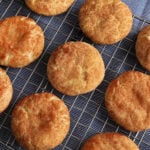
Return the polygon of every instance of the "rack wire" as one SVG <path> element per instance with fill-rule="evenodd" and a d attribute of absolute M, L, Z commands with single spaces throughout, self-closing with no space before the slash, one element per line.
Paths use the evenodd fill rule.
<path fill-rule="evenodd" d="M 20 15 L 27 16 L 32 18 L 41 26 L 44 31 L 45 37 L 45 46 L 44 51 L 42 55 L 37 61 L 26 67 L 19 69 L 14 69 L 7 67 L 3 67 L 7 72 L 11 79 L 14 88 L 14 92 L 13 99 L 7 110 L 0 115 L 0 150 L 23 150 L 16 141 L 11 131 L 10 123 L 11 117 L 11 112 L 16 102 L 17 102 L 23 97 L 29 94 L 39 92 L 46 91 L 51 92 L 55 94 L 59 97 L 64 100 L 70 111 L 71 117 L 71 127 L 68 135 L 62 144 L 55 148 L 57 150 L 78 150 L 83 142 L 89 137 L 97 133 L 109 131 L 113 131 L 122 133 L 130 138 L 138 145 L 141 150 L 150 150 L 150 132 L 149 130 L 141 132 L 130 132 L 117 125 L 108 115 L 104 103 L 104 95 L 107 87 L 111 80 L 120 74 L 127 70 L 137 70 L 149 74 L 146 70 L 141 67 L 138 62 L 135 55 L 135 43 L 138 32 L 146 25 L 149 24 L 147 17 L 145 18 L 141 15 L 133 15 L 133 25 L 132 29 L 130 33 L 126 38 L 119 42 L 115 44 L 110 46 L 106 45 L 98 45 L 92 42 L 87 38 L 85 36 L 80 29 L 78 23 L 78 12 L 83 0 L 76 0 L 71 8 L 65 13 L 61 15 L 50 17 L 45 17 L 34 13 L 27 8 L 22 0 L 14 0 L 8 1 L 4 0 L 0 0 L 0 19 L 16 15 Z M 63 43 L 67 41 L 77 41 L 79 40 L 84 41 L 94 45 L 99 51 L 102 55 L 105 63 L 106 69 L 106 74 L 103 82 L 93 91 L 89 93 L 73 97 L 64 95 L 55 90 L 50 84 L 47 79 L 46 72 L 46 68 L 48 59 L 52 51 L 58 46 Z M 123 0 L 132 8 L 133 3 Z M 144 0 L 137 3 L 143 4 Z"/>

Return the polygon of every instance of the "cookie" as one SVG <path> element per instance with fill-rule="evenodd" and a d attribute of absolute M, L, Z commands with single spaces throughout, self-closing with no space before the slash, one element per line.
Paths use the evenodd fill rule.
<path fill-rule="evenodd" d="M 105 96 L 105 104 L 110 115 L 117 123 L 126 129 L 132 131 L 139 131 L 144 130 L 150 128 L 150 80 L 150 76 L 140 72 L 136 71 L 127 71 L 122 74 L 112 81 L 109 85 L 106 91 Z"/>
<path fill-rule="evenodd" d="M 12 84 L 10 80 L 8 75 L 7 74 L 5 70 L 4 72 L 4 70 L 0 68 L 0 113 L 4 111 L 8 106 L 12 98 L 13 93 L 13 89 Z"/>
<path fill-rule="evenodd" d="M 136 55 L 141 65 L 145 68 L 150 71 L 150 25 L 149 25 L 145 27 L 139 32 L 136 43 Z"/>
<path fill-rule="evenodd" d="M 139 148 L 137 146 L 132 140 L 125 136 L 121 134 L 113 132 L 109 132 L 105 133 L 97 134 L 88 139 L 83 145 L 81 149 L 82 150 L 139 150 Z"/>
<path fill-rule="evenodd" d="M 133 20 L 131 11 L 127 5 L 121 1 L 119 0 L 86 0 L 84 4 L 81 7 L 79 13 L 79 24 L 83 32 L 88 37 L 94 42 L 100 44 L 112 44 L 117 42 L 121 40 L 127 36 L 131 29 Z"/>
<path fill-rule="evenodd" d="M 0 21 L 0 65 L 12 67 L 17 68 L 23 67 L 28 65 L 37 59 L 41 54 L 43 50 L 44 46 L 44 35 L 42 29 L 37 25 L 35 21 L 30 18 L 29 18 L 22 16 L 13 16 L 15 17 L 10 17 Z"/>
<path fill-rule="evenodd" d="M 100 54 L 97 49 L 92 46 L 91 45 L 84 42 L 78 42 L 68 42 L 58 47 L 51 55 L 48 62 L 47 68 L 47 72 L 48 78 L 53 87 L 64 94 L 68 95 L 73 96 L 86 93 L 91 91 L 95 89 L 102 81 L 104 77 L 104 74 L 105 70 L 103 60 Z"/>
<path fill-rule="evenodd" d="M 47 16 L 57 15 L 63 13 L 69 9 L 69 7 L 73 4 L 74 0 L 45 0 L 47 1 L 43 0 L 25 0 L 26 5 L 33 11 L 39 14 Z"/>
<path fill-rule="evenodd" d="M 36 94 L 32 94 L 26 97 L 20 101 L 19 102 L 14 108 L 12 113 L 11 126 L 16 139 L 20 144 L 20 145 L 26 149 L 31 150 L 45 150 L 54 148 L 62 142 L 66 136 L 69 130 L 70 124 L 70 117 L 68 109 L 64 102 L 54 95 L 53 95 L 49 93 L 38 93 Z"/>

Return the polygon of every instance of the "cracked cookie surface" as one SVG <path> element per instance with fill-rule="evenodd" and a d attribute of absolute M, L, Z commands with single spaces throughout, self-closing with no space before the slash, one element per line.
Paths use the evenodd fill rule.
<path fill-rule="evenodd" d="M 29 150 L 46 150 L 54 148 L 62 142 L 66 136 L 69 130 L 70 124 L 70 117 L 68 109 L 64 102 L 54 95 L 49 93 L 37 93 L 28 96 L 22 99 L 14 108 L 12 113 L 12 117 L 11 124 L 12 130 L 17 140 L 20 144 L 20 145 Z"/>
<path fill-rule="evenodd" d="M 112 44 L 117 42 L 121 40 L 125 37 L 127 36 L 131 29 L 133 20 L 131 11 L 127 5 L 121 1 L 119 0 L 86 0 L 84 4 L 81 6 L 79 14 L 79 24 L 83 32 L 88 37 L 93 41 L 96 43 L 103 44 Z"/>
<path fill-rule="evenodd" d="M 47 68 L 47 72 L 48 78 L 51 84 L 59 91 L 67 95 L 71 95 L 72 96 L 81 94 L 89 92 L 95 89 L 102 81 L 104 77 L 105 69 L 103 60 L 100 53 L 99 53 L 97 49 L 92 46 L 91 45 L 84 42 L 68 42 L 58 47 L 51 55 L 48 62 Z"/>
<path fill-rule="evenodd" d="M 118 124 L 122 126 L 126 129 L 132 131 L 139 131 L 143 130 L 148 129 L 150 128 L 150 82 L 150 76 L 140 72 L 136 71 L 127 71 L 122 74 L 112 81 L 109 85 L 105 94 L 105 104 L 110 115 Z"/>
<path fill-rule="evenodd" d="M 4 111 L 8 106 L 12 98 L 13 93 L 13 89 L 12 84 L 9 77 L 6 73 L 6 71 L 0 68 L 0 113 Z"/>
<path fill-rule="evenodd" d="M 33 19 L 22 16 L 12 16 L 14 17 L 5 18 L 5 19 L 0 21 L 0 65 L 12 67 L 17 68 L 23 67 L 28 65 L 34 61 L 40 56 L 43 51 L 44 45 L 44 35 L 42 30 L 40 26 L 39 27 Z"/>
<path fill-rule="evenodd" d="M 136 43 L 136 55 L 141 65 L 145 68 L 150 71 L 150 25 L 149 25 L 145 27 L 139 32 Z"/>
<path fill-rule="evenodd" d="M 83 145 L 81 149 L 82 150 L 139 150 L 139 148 L 137 146 L 132 140 L 125 136 L 121 134 L 113 132 L 107 132 L 105 133 L 97 134 L 89 138 Z"/>
<path fill-rule="evenodd" d="M 48 16 L 57 15 L 63 13 L 73 4 L 74 0 L 25 0 L 26 5 L 33 11 L 39 14 L 40 14 Z"/>

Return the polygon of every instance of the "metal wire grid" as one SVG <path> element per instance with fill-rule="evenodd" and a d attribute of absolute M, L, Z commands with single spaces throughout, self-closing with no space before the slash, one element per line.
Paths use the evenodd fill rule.
<path fill-rule="evenodd" d="M 121 73 L 127 70 L 138 70 L 150 74 L 139 65 L 135 56 L 135 49 L 134 49 L 136 37 L 139 30 L 149 23 L 145 20 L 136 16 L 133 16 L 134 20 L 133 27 L 131 33 L 123 40 L 115 44 L 110 46 L 102 45 L 97 45 L 93 43 L 83 35 L 78 25 L 77 17 L 78 11 L 83 0 L 77 0 L 67 13 L 58 16 L 52 17 L 48 17 L 40 16 L 30 11 L 25 5 L 23 1 L 19 0 L 14 0 L 8 1 L 0 0 L 0 19 L 15 15 L 22 15 L 27 16 L 32 18 L 43 28 L 45 35 L 45 47 L 44 52 L 40 58 L 35 62 L 25 68 L 19 69 L 5 68 L 10 77 L 14 87 L 14 94 L 13 99 L 9 107 L 5 112 L 0 115 L 0 150 L 22 150 L 22 149 L 15 140 L 13 135 L 12 135 L 10 126 L 11 112 L 15 103 L 23 97 L 29 94 L 37 92 L 48 91 L 53 93 L 64 100 L 68 107 L 70 111 L 71 117 L 71 127 L 70 131 L 68 135 L 62 144 L 57 147 L 56 150 L 78 150 L 85 139 L 96 133 L 100 132 L 113 131 L 122 133 L 129 137 L 136 143 L 137 143 L 141 150 L 150 150 L 150 130 L 146 131 L 140 132 L 135 133 L 127 131 L 116 124 L 112 119 L 108 117 L 107 111 L 104 105 L 104 95 L 109 82 Z M 47 79 L 46 70 L 47 62 L 51 52 L 59 45 L 67 41 L 73 41 L 81 40 L 93 44 L 101 53 L 103 57 L 105 63 L 106 69 L 106 73 L 105 78 L 101 85 L 95 90 L 91 92 L 86 94 L 73 97 L 63 95 L 51 87 Z"/>

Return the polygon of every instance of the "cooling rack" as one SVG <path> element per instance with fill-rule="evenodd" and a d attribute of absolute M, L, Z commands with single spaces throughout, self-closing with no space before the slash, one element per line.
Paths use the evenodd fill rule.
<path fill-rule="evenodd" d="M 150 130 L 145 131 L 141 132 L 130 132 L 124 129 L 119 126 L 108 116 L 107 111 L 104 105 L 104 95 L 107 87 L 110 81 L 123 72 L 127 70 L 137 70 L 149 74 L 147 71 L 140 66 L 135 56 L 135 43 L 137 34 L 145 25 L 149 24 L 150 16 L 150 1 L 146 0 L 124 0 L 125 3 L 129 5 L 133 12 L 133 25 L 132 29 L 130 33 L 126 38 L 119 42 L 113 45 L 98 45 L 93 43 L 87 38 L 83 34 L 79 27 L 77 17 L 80 6 L 83 2 L 83 0 L 76 0 L 71 8 L 65 13 L 61 15 L 50 17 L 41 16 L 34 13 L 28 9 L 25 5 L 23 0 L 0 0 L 0 19 L 16 15 L 20 15 L 27 16 L 32 18 L 41 26 L 44 31 L 45 37 L 45 46 L 44 51 L 42 55 L 37 61 L 26 67 L 19 69 L 15 69 L 3 67 L 7 72 L 11 79 L 14 88 L 14 92 L 13 99 L 7 110 L 0 115 L 0 150 L 23 150 L 15 140 L 12 134 L 10 126 L 11 112 L 16 102 L 25 96 L 32 93 L 46 91 L 51 92 L 55 94 L 60 98 L 62 98 L 68 107 L 70 111 L 71 117 L 71 126 L 70 131 L 68 135 L 62 144 L 58 146 L 55 150 L 78 150 L 83 142 L 89 137 L 94 134 L 102 132 L 111 131 L 119 132 L 129 137 L 139 146 L 140 150 L 150 150 Z M 101 53 L 103 57 L 105 63 L 106 69 L 106 73 L 105 78 L 101 85 L 91 92 L 86 94 L 73 97 L 63 95 L 54 89 L 50 84 L 47 79 L 46 72 L 46 68 L 48 59 L 52 51 L 58 46 L 63 43 L 67 41 L 76 41 L 78 40 L 84 41 L 91 44 L 97 48 Z"/>

